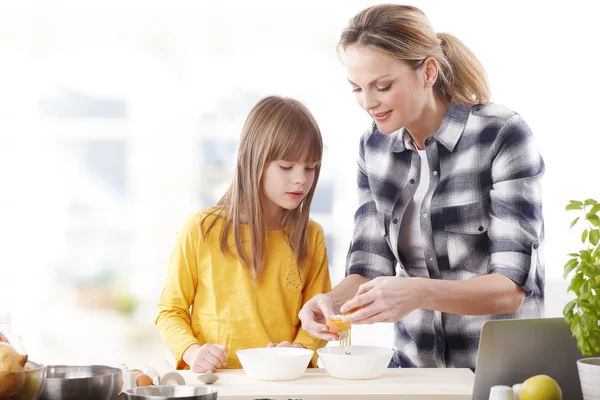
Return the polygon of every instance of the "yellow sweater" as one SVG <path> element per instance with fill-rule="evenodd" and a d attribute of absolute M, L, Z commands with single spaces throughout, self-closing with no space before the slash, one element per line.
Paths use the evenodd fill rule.
<path fill-rule="evenodd" d="M 299 274 L 294 253 L 287 243 L 281 230 L 267 231 L 266 266 L 258 282 L 253 281 L 251 273 L 245 269 L 236 257 L 224 256 L 220 249 L 220 234 L 223 223 L 222 219 L 210 215 L 203 225 L 204 232 L 214 219 L 218 219 L 206 237 L 202 241 L 200 223 L 207 210 L 192 214 L 178 231 L 175 245 L 171 258 L 165 286 L 160 299 L 156 325 L 161 336 L 174 355 L 178 369 L 189 368 L 182 359 L 185 350 L 193 344 L 220 344 L 228 347 L 227 368 L 241 368 L 235 351 L 248 348 L 264 347 L 271 342 L 278 343 L 284 341 L 299 343 L 312 350 L 323 347 L 326 342 L 316 339 L 302 329 L 298 314 L 304 303 L 317 294 L 330 291 L 331 287 L 323 231 L 319 224 L 311 220 L 308 229 L 308 259 Z M 243 238 L 247 240 L 249 233 L 245 228 Z M 316 366 L 316 357 L 313 357 L 312 366 Z M 230 233 L 230 244 L 234 236 Z"/>

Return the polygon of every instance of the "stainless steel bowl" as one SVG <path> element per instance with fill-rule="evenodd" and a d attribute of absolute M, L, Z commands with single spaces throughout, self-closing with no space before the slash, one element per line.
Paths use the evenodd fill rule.
<path fill-rule="evenodd" d="M 183 400 L 217 400 L 217 389 L 213 387 L 182 385 L 162 385 L 160 386 L 156 386 L 140 387 L 129 389 L 124 392 L 127 400 L 170 400 L 174 399 Z"/>
<path fill-rule="evenodd" d="M 75 366 L 56 365 L 52 366 L 47 366 L 45 383 L 39 400 L 115 400 L 121 391 L 122 387 L 122 373 L 121 369 L 113 367 L 100 365 L 82 366 Z"/>

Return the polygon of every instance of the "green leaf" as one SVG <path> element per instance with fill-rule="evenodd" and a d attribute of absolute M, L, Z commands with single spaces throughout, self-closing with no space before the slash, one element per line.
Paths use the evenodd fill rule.
<path fill-rule="evenodd" d="M 575 218 L 572 222 L 571 221 L 570 228 L 573 228 L 580 218 L 581 217 L 579 217 Z"/>
<path fill-rule="evenodd" d="M 597 203 L 597 201 L 593 199 L 590 198 L 590 199 L 585 200 L 584 204 L 587 205 L 596 205 Z"/>
<path fill-rule="evenodd" d="M 599 218 L 596 214 L 592 214 L 588 213 L 587 215 L 586 213 L 586 218 L 591 224 L 595 226 L 599 226 L 600 222 L 600 216 Z"/>
<path fill-rule="evenodd" d="M 589 306 L 588 298 L 589 300 L 591 293 L 588 289 L 588 285 L 585 284 L 586 280 L 582 286 L 582 292 L 580 296 L 579 297 L 579 303 L 581 308 L 583 308 L 587 309 Z"/>
<path fill-rule="evenodd" d="M 574 313 L 571 320 L 571 330 L 573 334 L 573 335 L 577 337 L 579 334 L 580 327 L 579 324 L 580 317 L 578 313 Z"/>
<path fill-rule="evenodd" d="M 577 296 L 579 296 L 581 292 L 581 287 L 584 281 L 583 274 L 579 273 L 576 273 L 572 278 L 571 283 L 568 289 L 568 291 L 570 291 L 574 292 Z"/>
<path fill-rule="evenodd" d="M 571 301 L 567 303 L 563 310 L 563 315 L 568 318 L 569 318 L 572 316 L 573 312 L 573 310 L 576 304 L 576 300 L 571 300 Z"/>
<path fill-rule="evenodd" d="M 583 208 L 583 204 L 580 202 L 577 203 L 579 204 L 572 203 L 566 206 L 565 210 L 580 210 Z"/>
<path fill-rule="evenodd" d="M 585 243 L 586 239 L 587 239 L 588 231 L 589 230 L 585 229 L 582 234 L 581 239 L 582 243 Z"/>
<path fill-rule="evenodd" d="M 599 210 L 600 212 L 600 204 L 597 204 L 593 206 L 589 213 L 596 214 Z"/>
<path fill-rule="evenodd" d="M 576 259 L 571 259 L 565 264 L 564 268 L 564 272 L 563 276 L 565 280 L 572 270 L 576 268 L 578 264 L 578 260 Z"/>
<path fill-rule="evenodd" d="M 569 253 L 568 256 L 573 257 L 579 257 L 579 253 Z"/>
<path fill-rule="evenodd" d="M 582 250 L 579 252 L 579 256 L 582 260 L 582 262 L 590 263 L 593 262 L 590 250 Z"/>
<path fill-rule="evenodd" d="M 600 232 L 598 229 L 594 229 L 590 231 L 589 236 L 589 240 L 591 244 L 595 246 L 597 245 L 599 240 L 600 240 Z"/>
<path fill-rule="evenodd" d="M 591 222 L 594 221 L 599 221 L 600 219 L 596 214 L 588 213 L 586 215 L 586 219 Z"/>

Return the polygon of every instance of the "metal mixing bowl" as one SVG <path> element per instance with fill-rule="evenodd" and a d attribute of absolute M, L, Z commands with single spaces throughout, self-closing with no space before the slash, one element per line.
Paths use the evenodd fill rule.
<path fill-rule="evenodd" d="M 82 366 L 73 366 L 56 365 L 52 366 L 47 366 L 45 383 L 39 400 L 115 400 L 121 391 L 123 382 L 121 369 L 113 367 L 100 365 Z"/>
<path fill-rule="evenodd" d="M 182 400 L 217 400 L 217 389 L 213 387 L 182 385 L 163 385 L 161 386 L 153 386 L 132 388 L 125 391 L 126 399 L 131 400 L 171 400 L 175 399 Z"/>

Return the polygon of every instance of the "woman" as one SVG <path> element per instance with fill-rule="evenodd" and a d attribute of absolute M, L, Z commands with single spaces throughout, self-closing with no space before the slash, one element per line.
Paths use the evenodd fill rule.
<path fill-rule="evenodd" d="M 485 319 L 539 317 L 543 314 L 544 286 L 544 264 L 540 253 L 543 239 L 543 223 L 540 186 L 545 166 L 534 144 L 531 131 L 520 116 L 507 108 L 489 103 L 489 91 L 483 68 L 476 58 L 459 40 L 448 34 L 435 34 L 423 12 L 414 7 L 398 5 L 379 5 L 365 9 L 353 18 L 340 37 L 339 48 L 343 54 L 349 82 L 360 106 L 374 119 L 373 128 L 361 137 L 358 164 L 359 207 L 355 215 L 355 229 L 349 253 L 346 278 L 327 294 L 319 294 L 306 303 L 299 315 L 305 329 L 318 338 L 334 340 L 336 336 L 328 334 L 324 322 L 327 316 L 362 307 L 348 316 L 353 324 L 395 322 L 395 353 L 390 366 L 415 367 L 475 367 L 480 331 Z"/>

